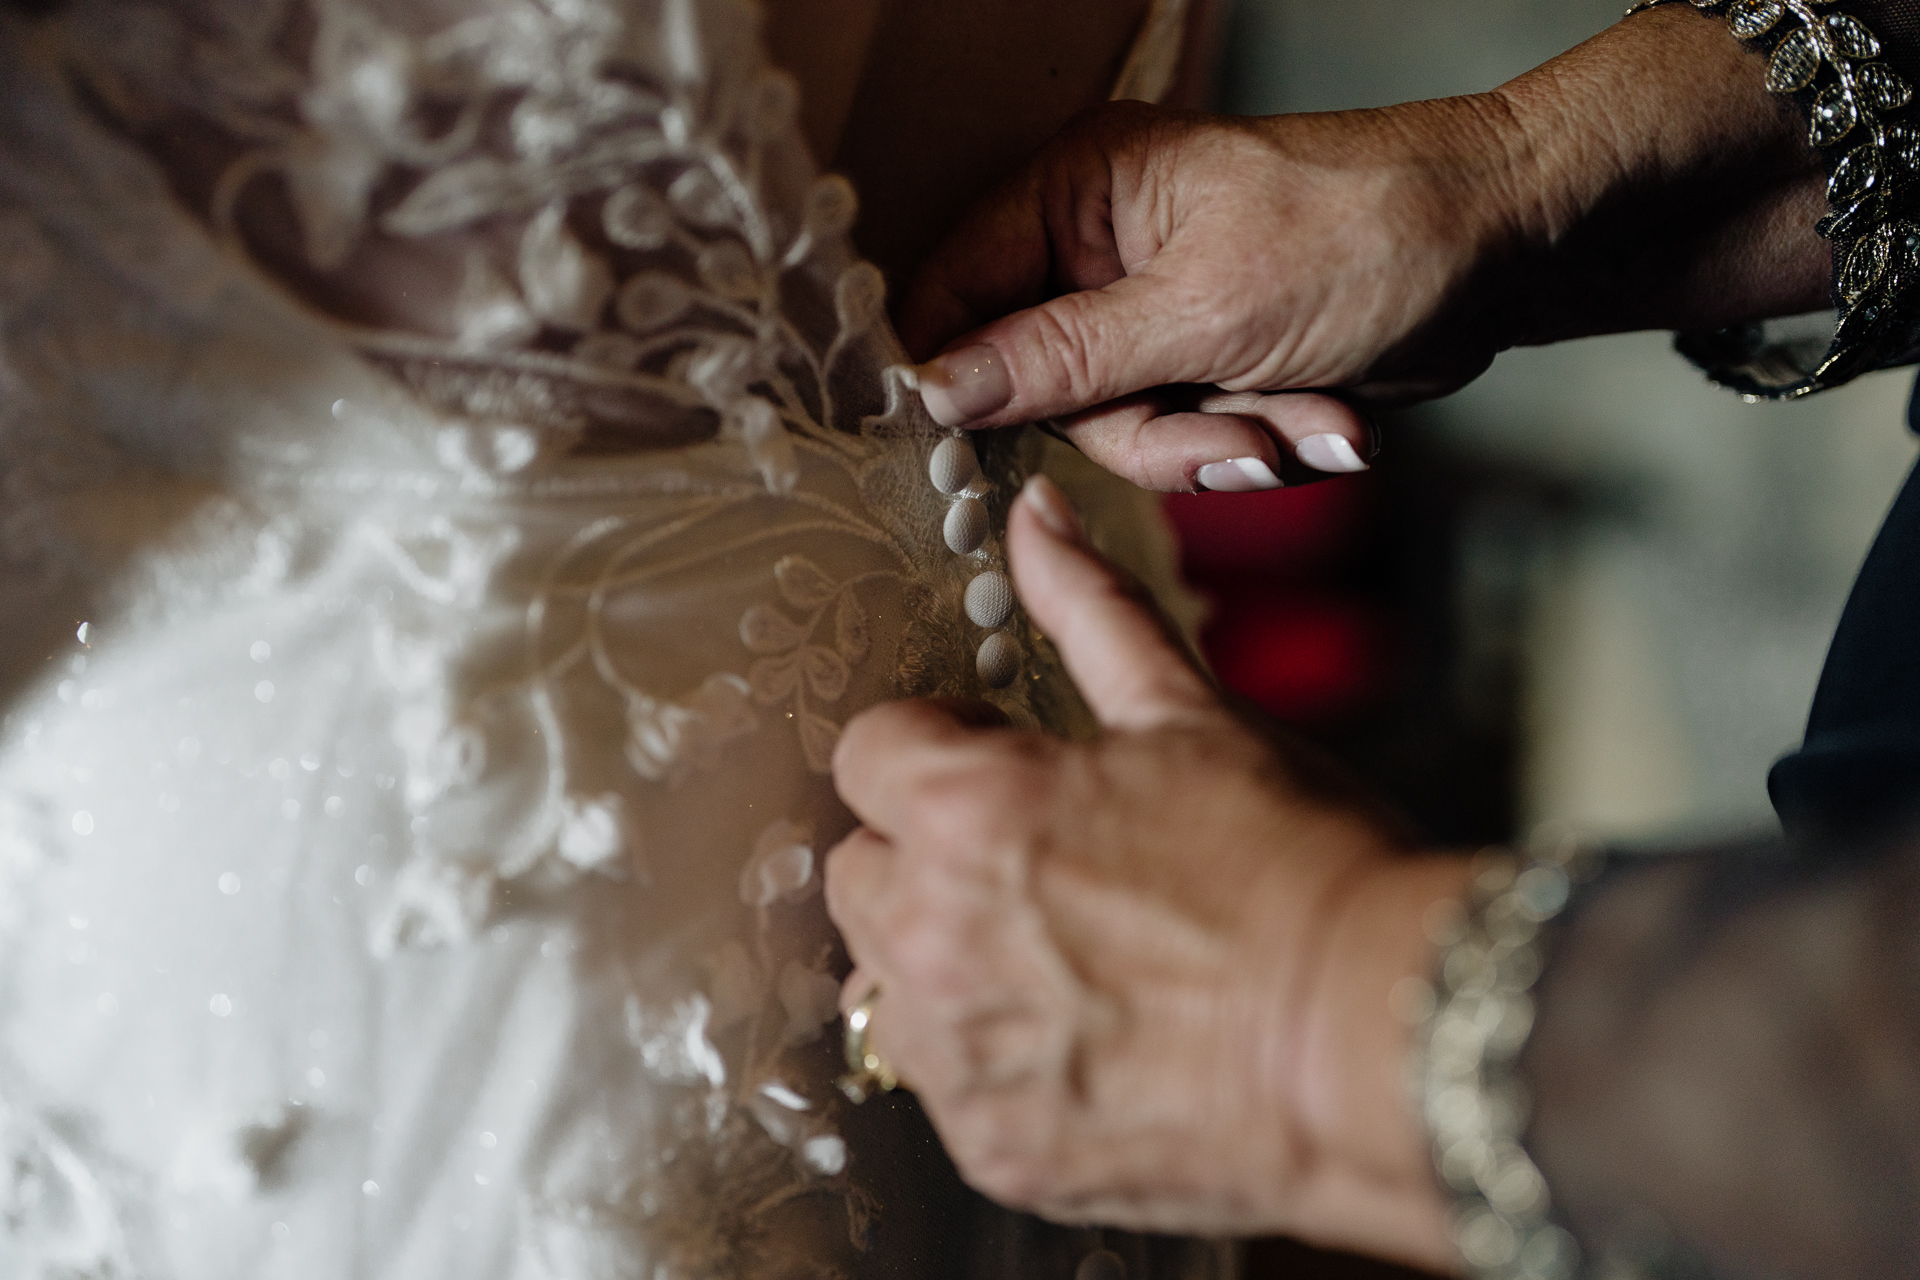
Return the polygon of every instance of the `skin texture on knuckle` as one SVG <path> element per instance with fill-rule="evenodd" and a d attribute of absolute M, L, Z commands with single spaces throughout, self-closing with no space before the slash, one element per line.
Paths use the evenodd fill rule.
<path fill-rule="evenodd" d="M 952 874 L 971 871 L 984 850 L 1017 839 L 1024 817 L 1046 796 L 1046 765 L 1038 753 L 1019 740 L 1026 735 L 1003 735 L 992 754 L 976 753 L 976 757 L 931 774 L 920 782 L 909 803 L 906 828 L 919 853 L 936 860 Z"/>
<path fill-rule="evenodd" d="M 1024 346 L 1040 360 L 1041 368 L 1022 371 L 1030 388 L 1036 376 L 1054 385 L 1034 387 L 1034 391 L 1049 401 L 1084 407 L 1110 397 L 1112 336 L 1106 332 L 1102 316 L 1104 296 L 1075 292 L 1062 295 L 1032 313 L 1030 333 Z"/>
<path fill-rule="evenodd" d="M 1044 1212 L 1058 1192 L 1067 1167 L 1058 1154 L 1064 1144 L 1059 1109 L 1035 1098 L 1001 1092 L 983 1097 L 955 1110 L 940 1127 L 963 1179 L 973 1188 L 1001 1205 L 1029 1212 Z"/>
<path fill-rule="evenodd" d="M 1162 446 L 1171 444 L 1177 449 L 1178 441 L 1163 441 L 1154 428 L 1153 418 L 1116 423 L 1082 433 L 1080 447 L 1087 457 L 1105 469 L 1144 488 L 1159 492 L 1187 492 L 1193 489 L 1192 481 L 1188 467 L 1181 455 Z"/>
<path fill-rule="evenodd" d="M 915 882 L 894 893 L 879 915 L 876 933 L 886 961 L 902 989 L 912 992 L 916 1001 L 930 1012 L 963 1009 L 974 1002 L 976 983 L 967 936 L 970 932 L 953 903 L 943 900 L 945 895 L 928 892 L 923 877 L 915 877 Z"/>
<path fill-rule="evenodd" d="M 867 754 L 870 746 L 881 740 L 897 727 L 897 718 L 890 704 L 883 704 L 866 710 L 851 718 L 843 728 L 831 758 L 831 768 L 836 775 L 842 772 L 855 760 Z"/>

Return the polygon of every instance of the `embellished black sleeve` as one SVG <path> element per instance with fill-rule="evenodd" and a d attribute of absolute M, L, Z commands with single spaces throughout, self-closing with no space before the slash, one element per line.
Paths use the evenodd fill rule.
<path fill-rule="evenodd" d="M 1755 399 L 1787 399 L 1840 385 L 1864 373 L 1920 360 L 1920 106 L 1915 106 L 1915 84 L 1920 82 L 1920 0 L 1854 0 L 1839 6 L 1828 0 L 1689 0 L 1697 9 L 1725 16 L 1734 36 L 1768 60 L 1767 88 L 1792 98 L 1807 114 L 1810 144 L 1820 153 L 1829 177 L 1829 210 L 1818 229 L 1833 245 L 1835 319 L 1830 338 L 1797 325 L 1750 324 L 1678 336 L 1676 347 L 1718 382 Z M 1631 11 L 1678 0 L 1647 0 Z"/>
<path fill-rule="evenodd" d="M 1441 1179 L 1457 1194 L 1456 1237 L 1468 1263 L 1495 1280 L 1920 1280 L 1920 531 L 1920 469 L 1899 493 L 1856 582 L 1827 657 L 1801 749 L 1776 764 L 1768 781 L 1784 832 L 1729 846 L 1610 858 L 1597 878 L 1578 846 L 1539 846 L 1524 870 L 1498 863 L 1476 874 L 1472 912 L 1434 941 L 1444 947 L 1423 1067 L 1426 1107 Z M 1920 431 L 1920 394 L 1908 419 Z"/>
<path fill-rule="evenodd" d="M 1599 877 L 1568 892 L 1562 862 L 1490 865 L 1476 877 L 1476 909 L 1448 944 L 1423 1067 L 1439 1176 L 1456 1195 L 1455 1242 L 1480 1280 L 1911 1280 L 1920 1274 L 1920 841 L 1909 837 L 1842 846 L 1767 839 L 1667 855 L 1612 855 Z"/>
<path fill-rule="evenodd" d="M 1809 852 L 1783 842 L 1650 860 L 1619 859 L 1565 919 L 1538 992 L 1539 1018 L 1520 1064 L 1534 1104 L 1525 1144 L 1552 1194 L 1554 1216 L 1580 1240 L 1589 1276 L 1681 1280 L 1909 1280 L 1920 1275 L 1920 842 L 1910 838 L 1836 858 L 1832 846 Z"/>

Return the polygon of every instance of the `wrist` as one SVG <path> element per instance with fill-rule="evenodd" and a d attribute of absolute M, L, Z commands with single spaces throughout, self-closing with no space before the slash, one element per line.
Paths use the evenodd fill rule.
<path fill-rule="evenodd" d="M 1509 164 L 1503 242 L 1489 256 L 1507 331 L 1503 345 L 1530 345 L 1590 334 L 1642 328 L 1711 327 L 1827 306 L 1828 252 L 1814 229 L 1825 184 L 1800 117 L 1765 89 L 1765 62 L 1742 48 L 1718 18 L 1678 4 L 1644 12 L 1485 96 L 1498 102 Z"/>
<path fill-rule="evenodd" d="M 1303 1183 L 1289 1209 L 1289 1231 L 1315 1242 L 1385 1256 L 1443 1272 L 1459 1263 L 1447 1227 L 1448 1202 L 1433 1171 L 1428 1138 L 1410 1080 L 1417 1028 L 1395 1008 L 1397 998 L 1431 978 L 1438 953 L 1425 924 L 1436 904 L 1463 901 L 1471 873 L 1466 858 L 1432 856 L 1382 859 L 1354 878 L 1322 935 L 1297 1025 L 1292 1030 L 1291 1060 L 1285 1087 L 1310 1155 Z"/>
<path fill-rule="evenodd" d="M 1428 983 L 1436 962 L 1436 948 L 1427 934 L 1427 917 L 1437 904 L 1463 901 L 1471 873 L 1467 859 L 1431 856 L 1384 861 L 1356 884 L 1326 933 L 1298 1035 L 1296 1069 L 1291 1073 L 1296 1108 L 1316 1157 L 1298 1205 L 1302 1235 L 1438 1271 L 1460 1267 L 1448 1227 L 1448 1200 L 1436 1178 L 1411 1074 L 1417 1029 L 1395 1005 L 1412 984 Z"/>

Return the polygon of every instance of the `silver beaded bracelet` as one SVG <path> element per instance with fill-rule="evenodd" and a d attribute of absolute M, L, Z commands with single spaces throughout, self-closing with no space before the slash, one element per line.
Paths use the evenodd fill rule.
<path fill-rule="evenodd" d="M 1556 829 L 1538 832 L 1526 857 L 1500 852 L 1477 857 L 1468 903 L 1433 913 L 1427 931 L 1442 951 L 1433 989 L 1427 994 L 1423 1049 L 1417 1066 L 1421 1101 L 1440 1178 L 1457 1196 L 1452 1226 L 1456 1244 L 1475 1273 L 1486 1280 L 1570 1280 L 1579 1271 L 1580 1253 L 1574 1238 L 1549 1218 L 1550 1198 L 1545 1180 L 1520 1142 L 1528 1119 L 1527 1091 L 1515 1068 L 1535 1021 L 1531 989 L 1544 967 L 1543 927 L 1564 909 L 1576 885 L 1596 872 L 1600 859 L 1569 833 Z"/>

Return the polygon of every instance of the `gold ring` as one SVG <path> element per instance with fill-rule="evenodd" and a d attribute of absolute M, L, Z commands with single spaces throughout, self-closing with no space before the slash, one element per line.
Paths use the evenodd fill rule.
<path fill-rule="evenodd" d="M 846 1016 L 845 1057 L 850 1072 L 837 1081 L 839 1088 L 855 1104 L 861 1104 L 874 1094 L 890 1092 L 900 1084 L 897 1075 L 879 1054 L 867 1046 L 867 1039 L 880 989 L 876 983 Z"/>

